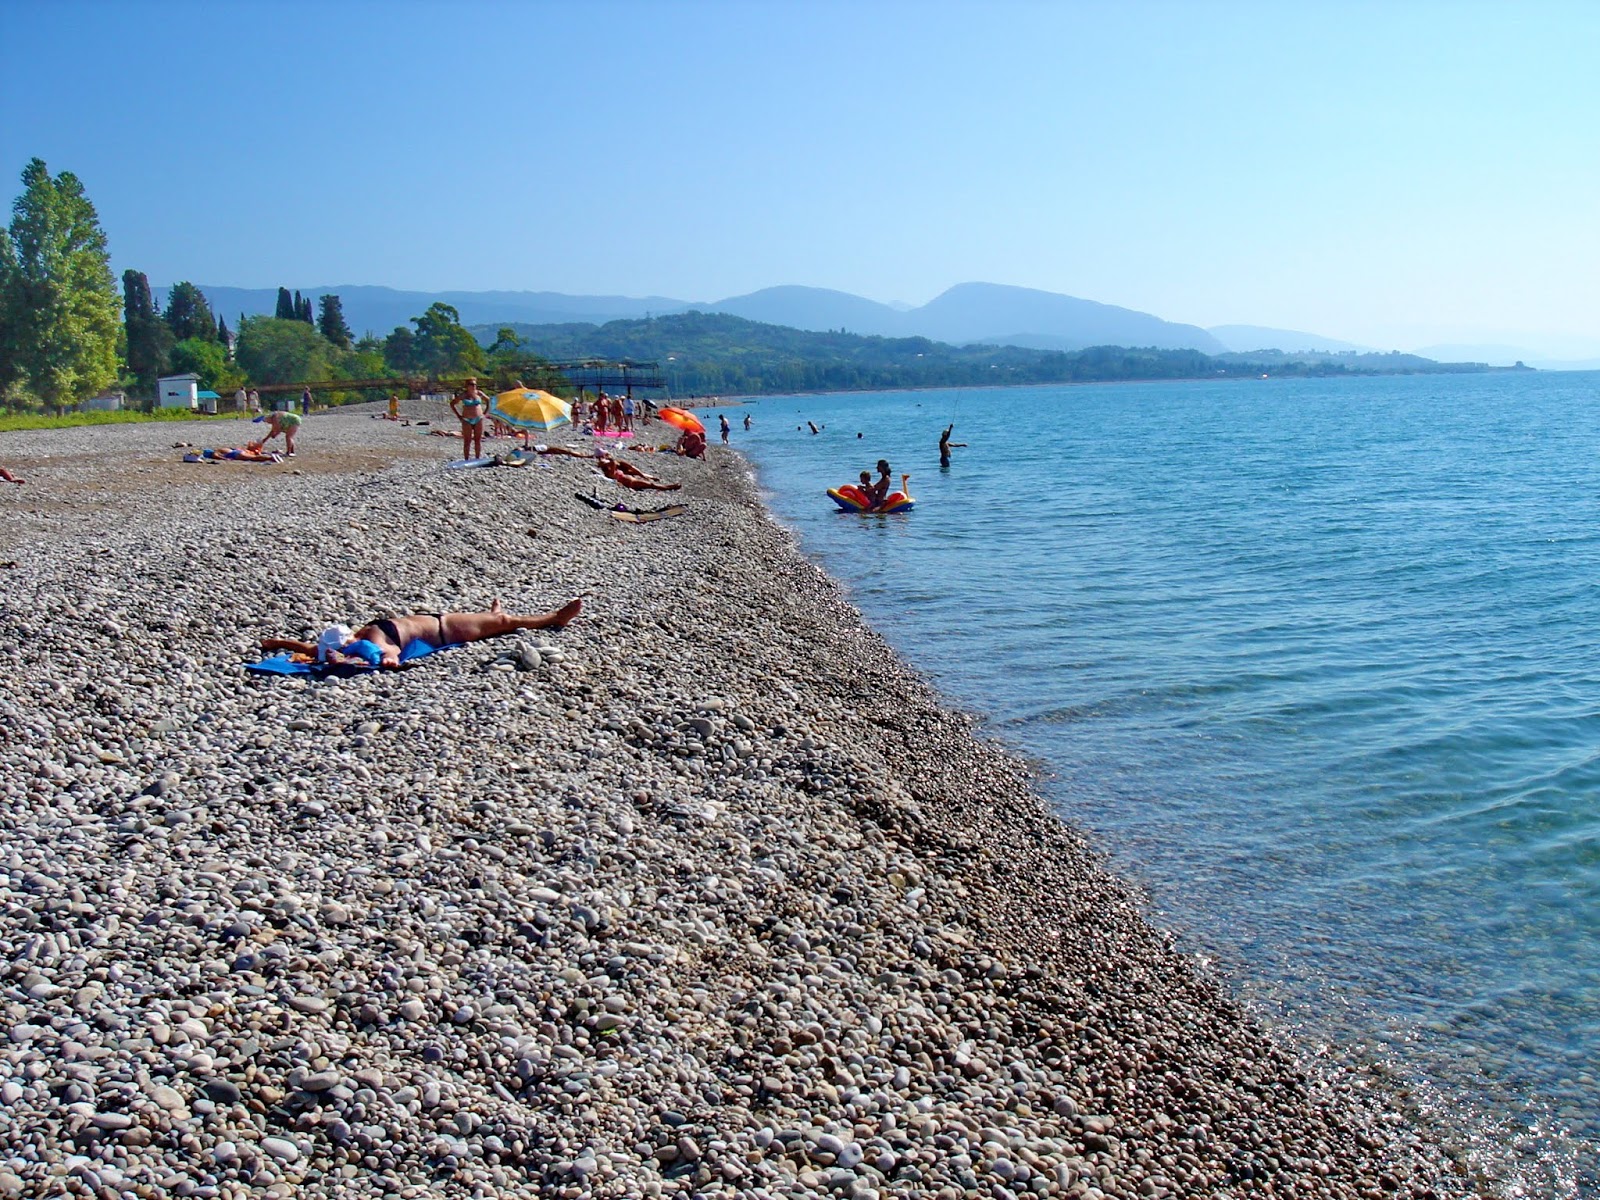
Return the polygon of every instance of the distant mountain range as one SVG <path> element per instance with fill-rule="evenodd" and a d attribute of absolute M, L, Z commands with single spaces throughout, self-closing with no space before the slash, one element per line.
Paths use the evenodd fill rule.
<path fill-rule="evenodd" d="M 1208 332 L 1218 339 L 1229 352 L 1246 353 L 1266 349 L 1274 349 L 1289 353 L 1332 352 L 1350 352 L 1365 353 L 1372 352 L 1373 348 L 1302 332 L 1247 325 L 1224 325 L 1209 328 Z"/>
<path fill-rule="evenodd" d="M 1342 354 L 1370 352 L 1370 348 L 1311 333 L 1247 325 L 1224 325 L 1208 329 L 1167 321 L 1151 314 L 1041 290 L 986 283 L 963 283 L 919 307 L 885 304 L 836 290 L 799 286 L 779 286 L 711 302 L 694 302 L 668 297 L 583 296 L 544 291 L 405 291 L 369 285 L 319 286 L 300 290 L 307 295 L 339 294 L 348 324 L 356 331 L 386 334 L 440 301 L 455 307 L 465 325 L 534 325 L 595 324 L 696 311 L 727 314 L 804 331 L 926 338 L 958 346 L 980 343 L 1069 352 L 1102 345 L 1196 350 L 1209 355 L 1277 350 L 1290 354 Z M 1535 366 L 1578 368 L 1596 365 L 1592 362 L 1553 362 L 1549 356 L 1505 346 L 1439 346 L 1422 348 L 1416 353 L 1440 361 L 1473 361 L 1507 365 L 1519 359 Z M 200 285 L 217 312 L 233 324 L 240 314 L 267 315 L 276 310 L 277 289 Z M 156 303 L 164 305 L 166 288 L 156 288 Z"/>
<path fill-rule="evenodd" d="M 319 286 L 299 291 L 314 298 L 328 293 L 339 294 L 347 322 L 354 330 L 386 333 L 440 301 L 456 307 L 464 324 L 538 324 L 594 323 L 698 311 L 730 314 L 761 322 L 816 332 L 840 330 L 858 334 L 903 337 L 921 336 L 955 345 L 986 343 L 1055 350 L 1076 350 L 1097 344 L 1224 352 L 1228 347 L 1205 329 L 1166 321 L 1146 313 L 1038 290 L 983 283 L 967 283 L 953 287 L 926 305 L 906 309 L 827 289 L 783 285 L 714 302 L 692 302 L 664 297 L 577 296 L 551 292 L 415 292 L 360 285 Z M 216 312 L 233 322 L 241 314 L 266 316 L 276 311 L 277 289 L 200 285 Z M 157 288 L 156 303 L 164 305 L 166 288 Z"/>

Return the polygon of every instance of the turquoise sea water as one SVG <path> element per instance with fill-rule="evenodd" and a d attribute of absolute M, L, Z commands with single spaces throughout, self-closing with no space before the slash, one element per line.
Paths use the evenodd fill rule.
<path fill-rule="evenodd" d="M 1390 1064 L 1423 1105 L 1474 1141 L 1476 1160 L 1530 1195 L 1600 1194 L 1600 717 L 1600 374 L 1498 375 L 1152 384 L 781 397 L 725 408 L 774 510 L 904 656 L 1014 747 L 1040 762 L 1050 799 L 1148 890 L 1154 915 L 1227 973 L 1240 991 L 1315 1045 Z M 883 457 L 913 477 L 914 513 L 868 518 L 837 512 L 823 494 Z M 937 431 L 954 419 L 960 448 L 949 472 L 937 467 Z"/>

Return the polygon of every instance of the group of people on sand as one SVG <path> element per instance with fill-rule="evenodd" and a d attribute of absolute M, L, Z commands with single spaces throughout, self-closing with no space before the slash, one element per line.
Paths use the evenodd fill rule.
<path fill-rule="evenodd" d="M 602 392 L 591 402 L 580 395 L 573 404 L 573 422 L 581 427 L 587 425 L 597 434 L 633 432 L 635 425 L 635 417 L 639 414 L 634 398 L 630 395 L 620 397 Z"/>

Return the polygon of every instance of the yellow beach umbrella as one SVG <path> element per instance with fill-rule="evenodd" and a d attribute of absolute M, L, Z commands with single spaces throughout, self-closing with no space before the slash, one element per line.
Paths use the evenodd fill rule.
<path fill-rule="evenodd" d="M 489 407 L 490 415 L 524 430 L 550 430 L 571 421 L 571 408 L 567 402 L 546 391 L 527 388 L 516 388 L 493 395 Z"/>

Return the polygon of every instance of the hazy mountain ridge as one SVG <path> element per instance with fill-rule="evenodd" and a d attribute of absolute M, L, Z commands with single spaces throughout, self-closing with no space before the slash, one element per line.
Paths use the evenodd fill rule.
<path fill-rule="evenodd" d="M 1170 322 L 1148 313 L 1035 289 L 983 283 L 958 284 L 922 306 L 885 304 L 841 291 L 795 285 L 778 286 L 713 302 L 697 302 L 662 296 L 634 297 L 505 290 L 424 292 L 354 284 L 299 289 L 314 299 L 328 293 L 340 295 L 347 323 L 356 331 L 384 335 L 441 301 L 453 306 L 466 325 L 527 325 L 594 324 L 695 311 L 721 313 L 812 332 L 842 331 L 889 337 L 925 337 L 955 345 L 988 344 L 1067 352 L 1105 345 L 1197 350 L 1211 355 L 1276 350 L 1288 355 L 1378 353 L 1370 348 L 1311 333 L 1249 325 L 1222 325 L 1210 329 Z M 1562 356 L 1510 346 L 1425 346 L 1412 353 L 1440 361 L 1476 361 L 1508 366 L 1519 359 L 1534 367 L 1574 370 L 1600 366 L 1581 346 Z M 218 315 L 235 324 L 240 315 L 271 315 L 276 309 L 277 289 L 200 285 Z M 169 287 L 153 288 L 158 306 L 164 306 Z"/>
<path fill-rule="evenodd" d="M 1360 345 L 1305 332 L 1250 325 L 1222 325 L 1209 327 L 1208 331 L 1230 352 L 1245 353 L 1265 349 L 1274 349 L 1289 353 L 1312 352 L 1349 352 L 1368 353 L 1375 352 L 1375 348 Z"/>
<path fill-rule="evenodd" d="M 510 291 L 456 291 L 434 292 L 408 291 L 379 286 L 349 284 L 298 289 L 314 299 L 326 294 L 339 295 L 346 321 L 353 330 L 384 335 L 426 311 L 436 301 L 456 307 L 464 323 L 516 323 L 551 324 L 607 321 L 684 311 L 692 306 L 686 302 L 662 297 L 578 296 L 552 292 Z M 277 288 L 242 288 L 199 284 L 215 312 L 232 323 L 240 315 L 272 315 L 276 310 Z M 156 305 L 164 307 L 169 287 L 153 288 Z"/>
<path fill-rule="evenodd" d="M 1016 344 L 1038 349 L 1069 350 L 1111 344 L 1222 353 L 1224 345 L 1200 327 L 1171 323 L 1150 314 L 1050 292 L 986 283 L 956 284 L 926 305 L 904 310 L 844 292 L 789 284 L 714 302 L 693 302 L 664 297 L 577 296 L 554 292 L 472 291 L 420 292 L 365 285 L 319 286 L 299 291 L 314 298 L 331 293 L 340 295 L 346 320 L 354 331 L 384 334 L 425 311 L 435 301 L 456 307 L 464 324 L 532 324 L 599 323 L 692 311 L 718 312 L 812 332 L 837 330 L 890 337 L 926 337 L 951 344 Z M 276 309 L 277 289 L 200 285 L 218 314 L 233 321 L 240 315 L 271 315 Z M 156 303 L 164 305 L 167 288 L 156 288 Z"/>

